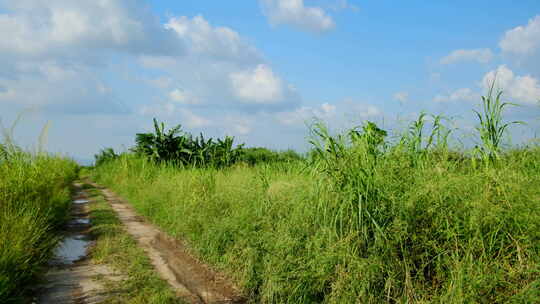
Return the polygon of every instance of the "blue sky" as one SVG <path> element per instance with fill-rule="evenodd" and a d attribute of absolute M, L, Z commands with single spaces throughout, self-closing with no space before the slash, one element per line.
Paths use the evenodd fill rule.
<path fill-rule="evenodd" d="M 135 133 L 149 130 L 153 116 L 171 125 L 181 123 L 185 130 L 215 136 L 232 135 L 251 146 L 265 146 L 277 149 L 294 148 L 302 151 L 308 147 L 306 121 L 318 116 L 336 130 L 360 124 L 364 120 L 371 120 L 396 131 L 422 111 L 450 116 L 463 134 L 471 134 L 475 122 L 472 113 L 494 74 L 507 99 L 521 105 L 509 111 L 508 118 L 527 121 L 527 125 L 514 128 L 512 135 L 514 142 L 525 142 L 540 130 L 540 24 L 540 1 L 361 1 L 345 0 L 143 1 L 121 0 L 80 1 L 58 0 L 0 0 L 0 84 L 0 119 L 8 126 L 20 112 L 25 113 L 15 132 L 17 143 L 35 149 L 41 128 L 49 121 L 47 149 L 87 160 L 101 148 L 110 146 L 121 150 L 132 146 Z"/>

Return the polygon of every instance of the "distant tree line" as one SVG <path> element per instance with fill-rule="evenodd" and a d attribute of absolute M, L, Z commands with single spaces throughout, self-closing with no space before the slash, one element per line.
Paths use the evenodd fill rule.
<path fill-rule="evenodd" d="M 153 161 L 170 163 L 182 167 L 213 167 L 220 168 L 229 166 L 236 163 L 241 162 L 251 165 L 266 162 L 273 162 L 294 161 L 303 159 L 303 157 L 294 151 L 290 150 L 279 152 L 264 148 L 259 147 L 255 148 L 244 148 L 244 144 L 234 145 L 234 138 L 229 136 L 222 139 L 205 138 L 202 133 L 198 136 L 194 136 L 187 132 L 183 131 L 180 124 L 166 131 L 164 123 L 159 123 L 154 117 L 154 132 L 148 133 L 137 133 L 135 139 L 136 144 L 129 152 L 147 157 Z M 98 166 L 108 161 L 118 158 L 120 156 L 111 148 L 105 148 L 95 155 L 95 165 Z"/>

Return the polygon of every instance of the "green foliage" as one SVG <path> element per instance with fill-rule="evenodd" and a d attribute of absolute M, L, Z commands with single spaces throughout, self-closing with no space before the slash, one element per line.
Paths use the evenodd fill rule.
<path fill-rule="evenodd" d="M 136 134 L 136 147 L 132 150 L 146 156 L 155 161 L 162 162 L 169 162 L 177 165 L 199 167 L 211 166 L 216 167 L 225 167 L 237 162 L 242 154 L 243 144 L 233 148 L 234 139 L 228 136 L 223 139 L 205 139 L 201 133 L 199 137 L 193 137 L 190 133 L 183 132 L 180 125 L 166 131 L 163 123 L 159 123 L 154 118 L 154 133 L 140 133 Z"/>
<path fill-rule="evenodd" d="M 484 170 L 475 170 L 470 163 L 431 155 L 437 149 L 430 148 L 417 167 L 410 167 L 408 156 L 386 143 L 365 137 L 363 144 L 346 141 L 339 158 L 333 158 L 331 149 L 321 151 L 328 160 L 336 160 L 333 171 L 324 158 L 313 160 L 312 170 L 306 170 L 302 162 L 291 162 L 284 171 L 280 163 L 266 163 L 253 166 L 235 166 L 227 170 L 203 169 L 176 170 L 173 166 L 160 165 L 128 155 L 100 167 L 93 173 L 98 181 L 111 187 L 132 202 L 137 211 L 172 235 L 186 238 L 203 260 L 228 271 L 254 303 L 378 303 L 382 302 L 459 303 L 530 303 L 539 298 L 540 266 L 540 217 L 539 190 L 540 147 L 516 149 L 501 155 L 501 166 Z M 377 143 L 379 152 L 373 154 L 367 142 Z M 337 142 L 336 135 L 323 139 L 327 142 Z M 362 166 L 370 166 L 371 172 L 359 170 Z M 359 129 L 360 136 L 364 134 L 365 129 Z"/>
<path fill-rule="evenodd" d="M 118 158 L 119 156 L 120 155 L 116 154 L 113 148 L 103 148 L 99 153 L 94 156 L 95 160 L 95 166 L 99 166 L 106 162 L 111 161 Z"/>
<path fill-rule="evenodd" d="M 53 229 L 65 220 L 69 207 L 70 194 L 69 189 L 71 182 L 76 176 L 77 166 L 73 161 L 43 154 L 34 155 L 24 152 L 16 153 L 8 149 L 0 164 L 0 298 L 6 302 L 18 300 L 25 285 L 33 282 L 41 267 L 48 259 L 58 240 Z"/>
<path fill-rule="evenodd" d="M 91 185 L 85 184 L 85 189 L 90 195 L 89 214 L 92 224 L 92 235 L 94 240 L 90 263 L 105 264 L 122 274 L 123 279 L 106 284 L 107 303 L 151 304 L 168 304 L 178 303 L 178 299 L 175 295 L 172 287 L 164 280 L 159 277 L 146 253 L 128 233 L 109 203 L 105 201 L 101 193 Z"/>
<path fill-rule="evenodd" d="M 398 145 L 394 148 L 404 153 L 408 156 L 411 166 L 415 167 L 422 164 L 422 160 L 426 158 L 430 152 L 441 153 L 445 154 L 448 153 L 448 141 L 452 130 L 444 125 L 443 121 L 447 119 L 441 115 L 429 115 L 423 112 L 410 124 L 408 131 L 403 134 Z M 428 131 L 429 135 L 425 136 L 426 131 Z M 429 121 L 433 121 L 430 126 Z"/>
<path fill-rule="evenodd" d="M 8 151 L 6 146 L 0 143 L 0 162 L 2 161 L 6 161 L 8 158 Z"/>
<path fill-rule="evenodd" d="M 478 130 L 483 141 L 482 152 L 486 160 L 497 159 L 498 166 L 486 166 L 485 170 L 477 170 L 473 158 L 449 149 L 451 129 L 444 125 L 445 118 L 422 113 L 396 142 L 387 141 L 388 133 L 371 122 L 334 136 L 322 122 L 316 121 L 310 131 L 312 148 L 307 169 L 303 162 L 256 162 L 273 157 L 268 151 L 252 149 L 254 166 L 235 166 L 227 170 L 208 168 L 192 168 L 188 170 L 174 170 L 174 166 L 160 165 L 132 156 L 126 156 L 100 167 L 94 172 L 95 178 L 130 199 L 136 209 L 171 235 L 185 237 L 202 259 L 230 273 L 253 303 L 536 303 L 540 297 L 540 186 L 540 147 L 534 145 L 508 150 L 502 150 L 503 134 L 510 125 L 502 122 L 502 109 L 507 105 L 490 96 L 483 98 L 485 112 L 477 114 L 481 123 Z"/>
<path fill-rule="evenodd" d="M 255 147 L 251 148 L 244 148 L 239 160 L 248 164 L 253 165 L 264 163 L 269 163 L 284 162 L 284 163 L 303 160 L 303 157 L 293 150 L 279 151 L 273 151 L 269 149 L 260 147 Z"/>
<path fill-rule="evenodd" d="M 479 126 L 476 128 L 479 133 L 482 144 L 483 145 L 476 148 L 483 160 L 487 163 L 492 163 L 498 159 L 499 159 L 503 137 L 508 127 L 513 124 L 518 124 L 522 122 L 516 121 L 504 124 L 502 115 L 504 108 L 513 104 L 501 101 L 502 91 L 497 92 L 494 97 L 493 91 L 495 81 L 493 81 L 487 96 L 482 96 L 482 112 L 474 110 L 479 121 Z"/>

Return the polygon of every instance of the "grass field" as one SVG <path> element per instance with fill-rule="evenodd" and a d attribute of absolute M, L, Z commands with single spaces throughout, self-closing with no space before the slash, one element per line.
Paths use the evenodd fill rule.
<path fill-rule="evenodd" d="M 19 301 L 25 286 L 32 282 L 50 256 L 58 241 L 58 237 L 54 230 L 57 225 L 63 222 L 68 214 L 71 194 L 70 189 L 71 183 L 77 174 L 77 166 L 73 161 L 59 157 L 42 154 L 30 154 L 8 144 L 0 144 L 0 298 L 4 302 Z"/>
<path fill-rule="evenodd" d="M 228 168 L 179 168 L 170 164 L 155 162 L 134 154 L 125 154 L 94 169 L 94 178 L 130 200 L 138 211 L 171 235 L 188 240 L 194 251 L 206 261 L 229 274 L 254 303 L 370 303 L 387 302 L 412 303 L 533 303 L 540 298 L 540 150 L 537 146 L 502 149 L 498 130 L 506 128 L 494 113 L 487 113 L 480 128 L 483 145 L 466 152 L 451 151 L 447 144 L 447 135 L 436 116 L 429 133 L 424 134 L 426 120 L 421 116 L 401 138 L 393 143 L 384 140 L 386 133 L 372 124 L 366 123 L 363 129 L 331 136 L 322 124 L 314 126 L 313 150 L 309 159 L 287 162 L 264 163 L 252 166 L 240 163 Z"/>

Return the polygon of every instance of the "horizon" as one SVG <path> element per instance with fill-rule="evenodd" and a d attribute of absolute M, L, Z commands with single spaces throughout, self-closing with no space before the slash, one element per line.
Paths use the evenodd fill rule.
<path fill-rule="evenodd" d="M 151 131 L 153 116 L 170 127 L 180 123 L 187 132 L 213 137 L 234 136 L 239 143 L 279 150 L 292 149 L 302 152 L 308 148 L 306 122 L 315 117 L 322 119 L 334 130 L 343 130 L 370 120 L 390 131 L 400 130 L 422 112 L 450 117 L 463 134 L 473 134 L 476 121 L 473 109 L 477 109 L 492 80 L 497 78 L 497 87 L 504 90 L 504 99 L 520 106 L 508 108 L 504 117 L 508 121 L 525 121 L 526 125 L 511 127 L 510 138 L 516 144 L 524 143 L 536 136 L 540 128 L 540 2 L 460 1 L 429 3 L 414 1 L 399 4 L 376 1 L 314 0 L 265 0 L 229 3 L 204 0 L 181 2 L 112 0 L 108 1 L 24 0 L 14 1 L 0 0 L 0 31 L 6 39 L 0 42 L 0 120 L 8 128 L 20 113 L 26 112 L 14 133 L 17 143 L 28 148 L 37 146 L 41 129 L 49 122 L 47 150 L 84 161 L 91 160 L 102 148 L 111 147 L 118 151 L 126 150 L 134 144 L 135 133 Z"/>

